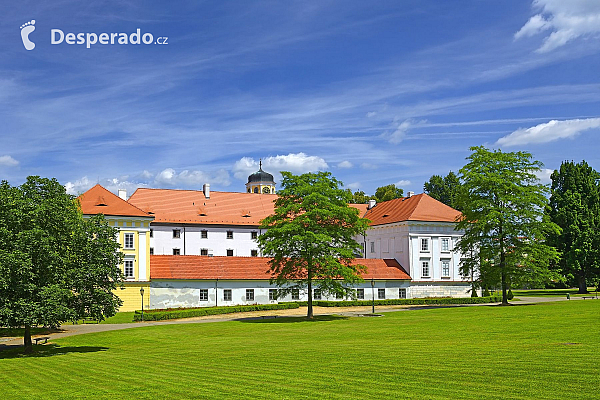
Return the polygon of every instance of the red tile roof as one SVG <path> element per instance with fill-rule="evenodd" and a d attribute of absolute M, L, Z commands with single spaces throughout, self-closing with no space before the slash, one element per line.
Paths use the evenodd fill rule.
<path fill-rule="evenodd" d="M 152 216 L 117 196 L 97 183 L 96 185 L 78 197 L 81 208 L 83 214 L 93 215 L 100 214 L 115 216 L 125 216 L 148 217 L 152 217 Z"/>
<path fill-rule="evenodd" d="M 206 199 L 202 191 L 190 190 L 152 189 L 140 188 L 135 191 L 128 201 L 139 208 L 156 216 L 154 222 L 178 223 L 217 224 L 250 225 L 259 225 L 261 220 L 274 212 L 274 202 L 277 197 L 276 195 L 233 192 L 210 192 L 210 198 Z"/>
<path fill-rule="evenodd" d="M 150 260 L 151 279 L 177 279 L 210 280 L 216 279 L 231 280 L 267 280 L 271 277 L 268 264 L 269 258 L 261 257 L 228 257 L 156 255 L 151 255 Z M 384 280 L 411 280 L 411 278 L 395 259 L 356 259 L 354 263 L 367 266 L 367 272 L 362 276 L 366 280 L 373 279 Z"/>
<path fill-rule="evenodd" d="M 274 204 L 278 195 L 268 194 L 260 194 L 236 192 L 211 192 L 209 199 L 205 198 L 203 191 L 194 190 L 153 189 L 141 188 L 135 191 L 128 201 L 142 210 L 149 212 L 155 216 L 154 222 L 177 223 L 252 225 L 259 225 L 261 220 L 274 213 Z M 366 211 L 367 204 L 350 204 L 350 206 L 358 209 L 361 217 Z"/>
<path fill-rule="evenodd" d="M 426 194 L 421 194 L 408 197 L 401 198 L 379 203 L 365 213 L 364 217 L 371 221 L 370 226 L 380 225 L 404 221 L 421 221 L 444 222 L 456 222 L 461 215 L 460 212 L 442 203 Z"/>

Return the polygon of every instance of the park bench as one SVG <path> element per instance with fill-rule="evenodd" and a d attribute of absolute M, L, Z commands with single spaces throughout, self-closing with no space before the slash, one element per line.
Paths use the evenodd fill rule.
<path fill-rule="evenodd" d="M 273 318 L 277 318 L 279 316 L 275 315 L 261 315 L 263 316 L 259 316 L 263 319 Z"/>
<path fill-rule="evenodd" d="M 36 345 L 41 341 L 43 340 L 43 343 L 47 343 L 47 340 L 50 338 L 48 337 L 37 337 L 32 339 L 34 340 Z"/>
<path fill-rule="evenodd" d="M 583 296 L 581 297 L 585 300 L 586 299 L 593 299 L 598 297 L 592 296 Z"/>
<path fill-rule="evenodd" d="M 85 324 L 90 323 L 94 323 L 98 324 L 99 322 L 99 321 L 94 319 L 91 317 L 87 317 L 83 318 L 83 320 L 84 325 Z"/>

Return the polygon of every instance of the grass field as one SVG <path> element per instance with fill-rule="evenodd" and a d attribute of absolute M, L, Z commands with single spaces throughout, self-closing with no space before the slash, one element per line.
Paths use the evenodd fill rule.
<path fill-rule="evenodd" d="M 330 317 L 311 322 L 298 318 L 155 326 L 75 336 L 57 340 L 55 345 L 35 346 L 37 353 L 28 357 L 11 352 L 0 352 L 1 398 L 41 397 L 136 398 L 376 398 L 553 399 L 557 398 L 580 399 L 597 398 L 600 372 L 600 300 L 548 303 L 536 305 L 458 307 L 388 313 L 382 318 L 352 318 Z"/>

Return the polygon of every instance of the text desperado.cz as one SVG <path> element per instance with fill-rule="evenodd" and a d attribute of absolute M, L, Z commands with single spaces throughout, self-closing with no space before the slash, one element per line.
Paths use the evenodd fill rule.
<path fill-rule="evenodd" d="M 51 44 L 54 45 L 65 43 L 71 45 L 75 44 L 80 45 L 85 44 L 88 49 L 94 44 L 109 45 L 145 44 L 148 45 L 153 44 L 168 45 L 168 37 L 158 37 L 155 41 L 153 35 L 150 33 L 141 34 L 141 29 L 137 28 L 136 32 L 130 34 L 122 33 L 102 33 L 98 34 L 94 33 L 69 33 L 65 34 L 61 29 L 51 29 Z"/>

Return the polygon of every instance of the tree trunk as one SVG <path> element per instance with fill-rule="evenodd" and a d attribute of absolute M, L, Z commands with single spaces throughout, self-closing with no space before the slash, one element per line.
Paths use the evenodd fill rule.
<path fill-rule="evenodd" d="M 578 276 L 578 293 L 583 294 L 588 293 L 586 281 L 585 276 L 582 274 Z"/>
<path fill-rule="evenodd" d="M 501 276 L 502 298 L 502 305 L 508 305 L 507 291 L 506 266 L 505 252 L 504 245 L 503 229 L 502 223 L 499 228 L 500 242 L 500 262 Z"/>
<path fill-rule="evenodd" d="M 33 352 L 32 344 L 31 333 L 31 329 L 30 325 L 25 324 L 24 341 L 24 345 L 25 349 L 24 352 L 25 354 L 29 354 Z"/>
<path fill-rule="evenodd" d="M 314 318 L 313 314 L 312 293 L 312 270 L 309 265 L 308 272 L 308 302 L 307 317 L 308 319 L 312 319 Z"/>

